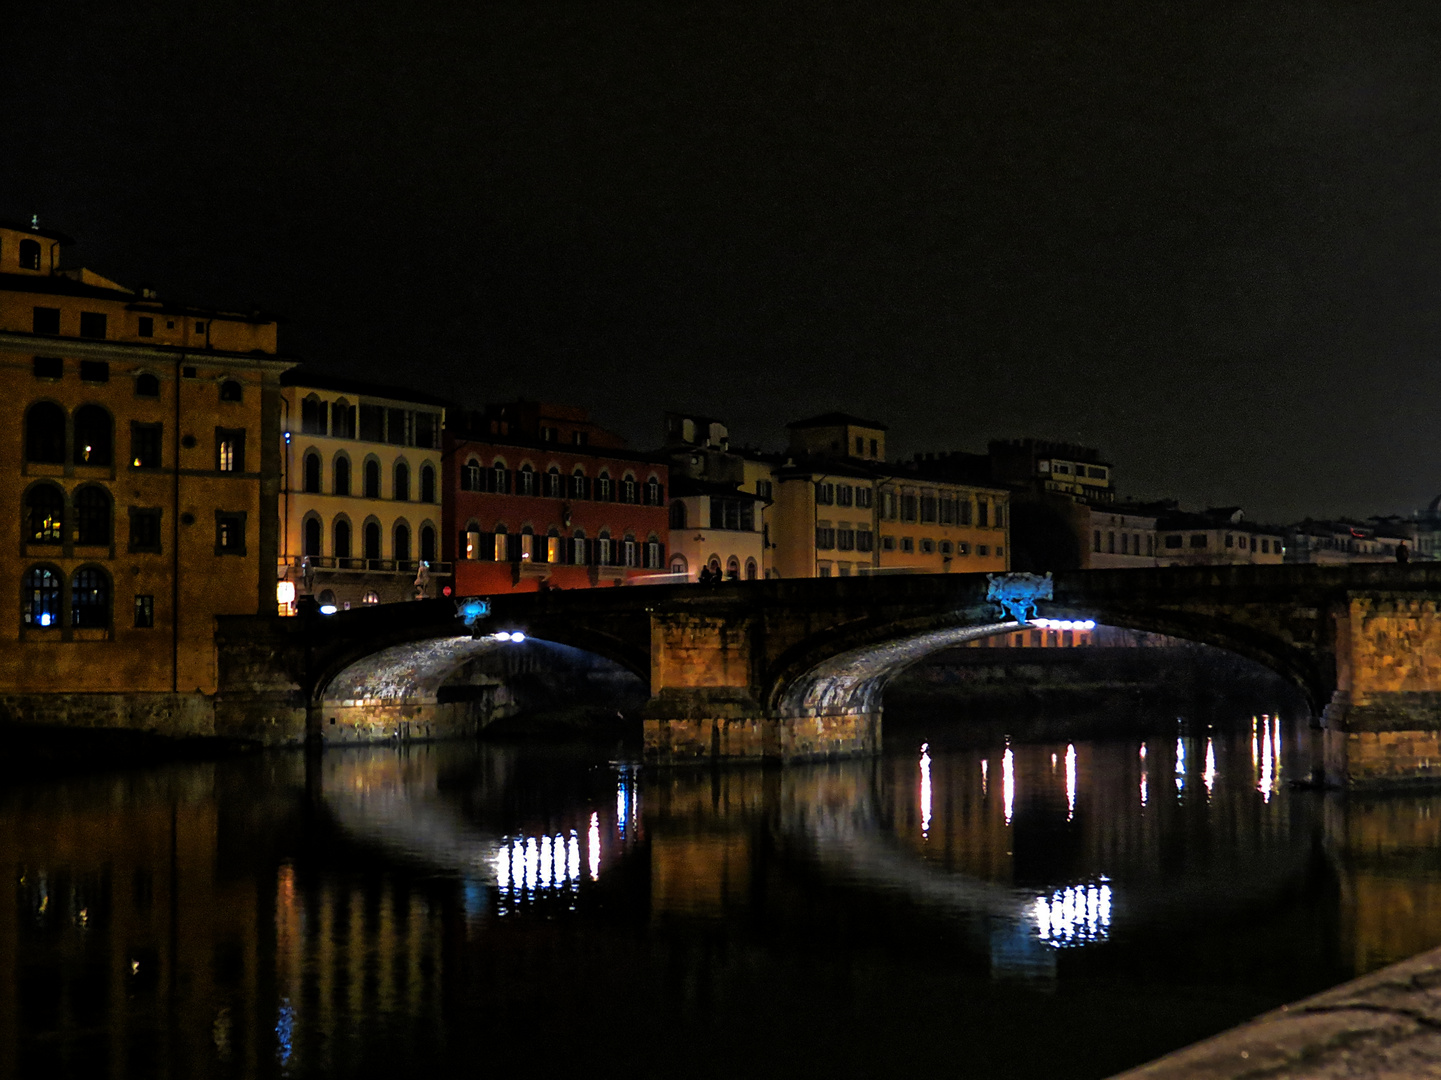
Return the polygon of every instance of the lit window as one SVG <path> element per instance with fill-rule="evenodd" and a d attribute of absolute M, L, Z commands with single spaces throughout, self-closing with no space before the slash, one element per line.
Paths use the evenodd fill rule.
<path fill-rule="evenodd" d="M 60 622 L 60 579 L 54 570 L 36 566 L 26 573 L 24 580 L 24 594 L 22 621 L 26 627 L 45 628 L 59 627 Z"/>

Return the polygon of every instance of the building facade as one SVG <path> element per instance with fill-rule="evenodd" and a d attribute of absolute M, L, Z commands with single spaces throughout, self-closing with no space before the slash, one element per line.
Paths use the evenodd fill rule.
<path fill-rule="evenodd" d="M 3 562 L 11 586 L 0 593 L 0 685 L 12 693 L 210 693 L 216 688 L 215 617 L 275 610 L 279 471 L 279 376 L 291 363 L 278 357 L 275 321 L 259 314 L 197 308 L 132 291 L 89 270 L 62 268 L 59 255 L 69 239 L 54 231 L 0 224 L 0 437 L 5 444 L 4 496 L 17 511 L 0 546 L 11 554 Z M 187 722 L 177 706 L 138 720 L 129 710 L 118 723 L 181 731 Z M 29 719 L 44 719 L 35 708 L 21 711 Z"/>
<path fill-rule="evenodd" d="M 418 590 L 434 597 L 448 582 L 450 567 L 440 560 L 443 492 L 442 443 L 445 409 L 442 400 L 409 391 L 293 370 L 282 377 L 282 462 L 280 590 L 281 613 L 292 612 L 299 597 L 310 595 L 322 606 L 345 607 L 413 600 Z"/>
<path fill-rule="evenodd" d="M 628 451 L 622 439 L 590 422 L 584 410 L 523 401 L 460 416 L 446 432 L 444 541 L 458 595 L 481 595 L 552 588 L 582 588 L 664 578 L 668 565 L 667 465 L 662 457 Z"/>
<path fill-rule="evenodd" d="M 1095 505 L 1086 504 L 1080 515 L 1085 519 L 1079 523 L 1079 534 L 1090 542 L 1081 544 L 1081 567 L 1088 569 L 1136 568 L 1159 565 L 1157 555 L 1157 511 L 1143 506 L 1109 502 Z"/>
<path fill-rule="evenodd" d="M 1406 523 L 1394 522 L 1316 521 L 1308 520 L 1288 528 L 1285 562 L 1338 565 L 1342 564 L 1395 561 L 1400 544 L 1407 543 L 1408 557 L 1415 557 L 1420 546 L 1413 531 Z M 1434 550 L 1418 552 L 1422 558 L 1434 557 Z"/>
<path fill-rule="evenodd" d="M 1196 513 L 1173 510 L 1162 514 L 1156 523 L 1159 565 L 1279 564 L 1285 560 L 1285 548 L 1282 529 L 1245 522 L 1239 508 L 1222 508 Z"/>
<path fill-rule="evenodd" d="M 666 418 L 665 447 L 671 480 L 669 512 L 669 569 L 675 580 L 698 580 L 703 570 L 723 580 L 755 580 L 769 576 L 767 513 L 771 499 L 757 493 L 757 487 L 766 489 L 772 469 L 764 461 L 752 460 L 730 450 L 728 430 L 723 423 L 709 418 L 669 413 Z"/>

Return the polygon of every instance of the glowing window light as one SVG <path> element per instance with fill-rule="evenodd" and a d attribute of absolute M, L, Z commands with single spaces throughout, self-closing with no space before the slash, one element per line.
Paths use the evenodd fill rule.
<path fill-rule="evenodd" d="M 1105 940 L 1108 936 L 1112 918 L 1112 897 L 1108 879 L 1103 877 L 1097 882 L 1057 889 L 1050 894 L 1036 897 L 1032 906 L 1040 940 L 1052 948 L 1065 948 L 1091 944 Z"/>
<path fill-rule="evenodd" d="M 590 818 L 587 840 L 590 876 L 592 881 L 598 880 L 601 859 L 599 822 L 598 813 L 593 812 Z"/>
<path fill-rule="evenodd" d="M 1005 821 L 1008 826 L 1011 822 L 1013 815 L 1014 793 L 1014 760 L 1012 750 L 1007 746 L 1003 756 L 1003 797 Z"/>
<path fill-rule="evenodd" d="M 623 777 L 618 785 L 616 800 L 617 830 L 621 840 L 625 840 L 629 794 Z"/>
<path fill-rule="evenodd" d="M 1204 782 L 1208 800 L 1212 793 L 1216 776 L 1216 769 L 1213 739 L 1207 738 L 1204 772 Z"/>
<path fill-rule="evenodd" d="M 1140 803 L 1143 808 L 1147 805 L 1148 797 L 1147 745 L 1142 741 L 1139 752 L 1141 770 L 1140 785 Z"/>
<path fill-rule="evenodd" d="M 1066 780 L 1068 811 L 1067 821 L 1073 820 L 1074 816 L 1076 796 L 1076 751 L 1073 744 L 1068 744 L 1065 761 L 1066 769 Z"/>
<path fill-rule="evenodd" d="M 920 803 L 921 825 L 923 837 L 928 839 L 929 828 L 932 817 L 931 759 L 928 750 L 928 743 L 923 743 L 919 760 L 920 776 Z"/>

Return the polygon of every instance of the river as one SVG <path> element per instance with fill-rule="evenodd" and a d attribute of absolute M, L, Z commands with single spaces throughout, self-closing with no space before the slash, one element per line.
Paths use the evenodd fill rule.
<path fill-rule="evenodd" d="M 596 746 L 441 745 L 255 756 L 12 784 L 0 792 L 0 864 L 11 877 L 13 910 L 0 919 L 0 1076 L 468 1076 L 622 1072 L 636 1076 L 878 1076 L 920 1071 L 967 1077 L 1104 1077 L 1284 1003 L 1441 942 L 1441 798 L 1431 795 L 1349 798 L 1291 786 L 1309 770 L 1308 726 L 1263 700 L 1184 710 L 1137 704 L 1121 739 L 1028 738 L 1026 722 L 972 725 L 944 706 L 888 716 L 881 759 L 785 769 L 649 770 Z"/>

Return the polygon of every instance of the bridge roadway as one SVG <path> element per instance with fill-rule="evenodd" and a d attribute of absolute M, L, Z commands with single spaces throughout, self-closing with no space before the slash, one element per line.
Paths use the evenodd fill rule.
<path fill-rule="evenodd" d="M 497 596 L 474 637 L 461 623 L 452 601 L 424 601 L 297 618 L 229 617 L 219 621 L 217 645 L 221 690 L 216 699 L 216 732 L 274 743 L 379 741 L 456 734 L 475 722 L 466 704 L 440 702 L 439 689 L 461 666 L 488 650 L 507 647 L 490 634 L 518 629 L 534 640 L 586 650 L 626 667 L 647 682 L 651 696 L 643 712 L 646 758 L 655 763 L 732 759 L 791 761 L 874 754 L 880 745 L 882 692 L 889 678 L 932 651 L 1020 627 L 986 599 L 987 574 L 951 574 L 738 582 L 719 586 L 667 585 Z M 1323 728 L 1327 782 L 1347 786 L 1407 784 L 1441 777 L 1441 564 L 1365 564 L 1346 566 L 1213 566 L 1068 572 L 1054 576 L 1054 600 L 1041 602 L 1038 614 L 1158 632 L 1227 649 L 1269 667 L 1302 688 Z"/>

